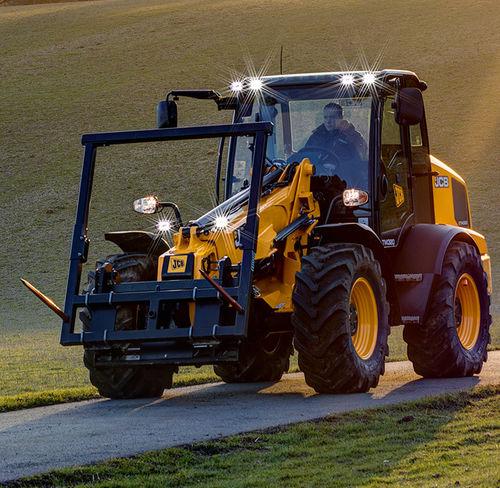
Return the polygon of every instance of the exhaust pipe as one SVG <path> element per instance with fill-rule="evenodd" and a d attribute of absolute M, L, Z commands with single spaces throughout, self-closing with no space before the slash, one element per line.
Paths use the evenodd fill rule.
<path fill-rule="evenodd" d="M 30 283 L 26 280 L 21 278 L 22 283 L 39 299 L 49 308 L 61 318 L 65 322 L 69 322 L 70 318 L 54 301 L 45 295 Z"/>

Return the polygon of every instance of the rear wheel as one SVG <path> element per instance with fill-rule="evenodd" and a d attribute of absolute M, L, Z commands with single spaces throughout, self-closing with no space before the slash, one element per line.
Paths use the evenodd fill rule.
<path fill-rule="evenodd" d="M 276 333 L 272 330 L 286 329 L 290 319 L 285 316 L 280 316 L 272 311 L 268 306 L 260 302 L 253 302 L 249 327 L 249 339 L 240 346 L 239 361 L 234 363 L 225 363 L 214 366 L 214 371 L 225 383 L 272 382 L 279 381 L 283 374 L 288 371 L 290 356 L 293 350 L 291 333 Z M 281 322 L 284 327 L 278 327 Z M 265 325 L 265 330 L 261 327 Z"/>
<path fill-rule="evenodd" d="M 416 373 L 426 377 L 455 377 L 470 376 L 481 371 L 483 362 L 487 360 L 487 346 L 490 340 L 489 329 L 492 320 L 489 311 L 490 300 L 487 289 L 487 277 L 482 267 L 480 255 L 473 245 L 462 242 L 453 242 L 447 250 L 441 275 L 436 280 L 428 307 L 428 311 L 425 321 L 421 326 L 407 325 L 404 330 L 404 338 L 408 345 L 408 357 L 412 362 Z"/>
<path fill-rule="evenodd" d="M 295 331 L 295 347 L 298 352 L 299 365 L 304 374 L 306 383 L 320 393 L 364 392 L 378 384 L 380 375 L 384 373 L 385 357 L 388 353 L 387 339 L 389 332 L 388 320 L 389 306 L 386 297 L 386 287 L 379 264 L 370 249 L 358 244 L 330 244 L 312 249 L 302 260 L 302 269 L 296 276 L 296 284 L 293 296 L 294 312 L 292 319 Z"/>
<path fill-rule="evenodd" d="M 90 381 L 98 390 L 100 395 L 108 398 L 117 399 L 149 397 L 160 397 L 165 389 L 172 387 L 172 379 L 175 368 L 171 366 L 95 366 L 95 351 L 87 349 L 84 353 L 84 364 L 89 371 Z M 136 254 L 120 254 L 109 256 L 106 260 L 97 263 L 97 268 L 111 265 L 118 281 L 123 282 L 155 280 L 156 267 L 154 258 L 146 255 Z M 135 330 L 144 328 L 146 310 L 140 305 L 122 305 L 117 307 L 115 330 Z M 90 273 L 86 290 L 92 292 L 95 286 L 95 273 Z M 80 316 L 85 330 L 89 323 L 90 315 L 86 309 Z"/>

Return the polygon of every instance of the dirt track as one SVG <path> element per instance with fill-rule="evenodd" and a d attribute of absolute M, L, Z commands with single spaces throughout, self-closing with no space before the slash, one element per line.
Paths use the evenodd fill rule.
<path fill-rule="evenodd" d="M 228 385 L 217 383 L 175 389 L 166 392 L 163 398 L 155 401 L 134 400 L 124 401 L 96 400 L 38 408 L 0 414 L 0 482 L 60 467 L 90 463 L 113 457 L 130 455 L 145 451 L 230 435 L 236 433 L 319 418 L 335 413 L 409 401 L 427 396 L 467 389 L 477 385 L 500 383 L 500 351 L 489 353 L 489 359 L 479 377 L 442 380 L 425 380 L 415 376 L 409 362 L 389 363 L 385 375 L 376 389 L 367 394 L 345 395 L 317 395 L 305 385 L 301 373 L 286 375 L 281 382 L 274 384 Z"/>

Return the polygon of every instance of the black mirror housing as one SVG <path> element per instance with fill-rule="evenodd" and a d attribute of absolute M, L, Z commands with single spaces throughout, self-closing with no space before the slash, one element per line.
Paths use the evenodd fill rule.
<path fill-rule="evenodd" d="M 424 104 L 421 90 L 413 87 L 406 87 L 399 90 L 396 96 L 394 105 L 395 111 L 395 119 L 398 124 L 403 125 L 415 125 L 420 123 L 424 117 Z"/>
<path fill-rule="evenodd" d="M 177 127 L 177 106 L 175 101 L 169 100 L 163 100 L 158 103 L 156 110 L 157 128 L 170 128 Z"/>

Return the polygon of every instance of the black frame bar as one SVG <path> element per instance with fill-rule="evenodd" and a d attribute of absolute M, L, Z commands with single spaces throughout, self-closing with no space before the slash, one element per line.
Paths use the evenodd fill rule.
<path fill-rule="evenodd" d="M 258 209 L 262 185 L 267 139 L 274 129 L 271 122 L 257 122 L 221 125 L 88 134 L 83 136 L 84 154 L 77 211 L 72 240 L 66 297 L 64 311 L 71 320 L 62 322 L 61 345 L 89 344 L 109 346 L 114 342 L 141 342 L 178 339 L 187 340 L 200 340 L 224 337 L 238 338 L 246 336 L 259 224 Z M 104 146 L 177 140 L 236 137 L 253 135 L 255 139 L 247 217 L 244 230 L 241 234 L 241 243 L 243 254 L 237 285 L 226 289 L 245 311 L 237 314 L 234 326 L 218 326 L 214 321 L 214 308 L 219 308 L 221 303 L 216 290 L 205 280 L 177 280 L 158 282 L 127 283 L 115 285 L 111 293 L 79 294 L 83 262 L 87 261 L 89 242 L 87 235 L 89 211 L 97 149 Z M 157 312 L 161 300 L 183 300 L 190 299 L 200 306 L 201 317 L 206 310 L 206 318 L 197 318 L 191 328 L 157 329 L 155 313 L 149 315 L 146 329 L 131 331 L 114 331 L 115 305 L 119 303 L 147 302 L 150 311 Z M 100 319 L 91 322 L 91 330 L 80 333 L 74 331 L 77 310 L 82 306 L 96 311 Z"/>

